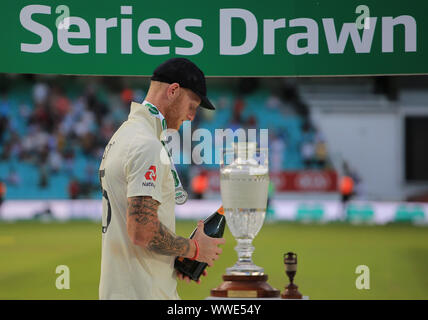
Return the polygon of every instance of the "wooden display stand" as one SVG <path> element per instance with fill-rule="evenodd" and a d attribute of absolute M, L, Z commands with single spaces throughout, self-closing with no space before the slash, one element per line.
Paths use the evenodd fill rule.
<path fill-rule="evenodd" d="M 293 283 L 290 283 L 289 285 L 285 287 L 285 291 L 281 294 L 281 298 L 284 299 L 301 299 L 303 298 L 302 294 L 298 291 L 298 286 Z"/>
<path fill-rule="evenodd" d="M 211 290 L 211 297 L 234 298 L 276 298 L 280 297 L 280 291 L 272 287 L 267 283 L 268 275 L 245 276 L 247 275 L 223 275 L 222 277 L 224 281 L 220 286 L 216 288 Z"/>

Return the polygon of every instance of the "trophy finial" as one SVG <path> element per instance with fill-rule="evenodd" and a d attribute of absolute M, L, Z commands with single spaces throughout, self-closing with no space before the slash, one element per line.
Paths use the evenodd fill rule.
<path fill-rule="evenodd" d="M 292 252 L 288 252 L 284 254 L 284 258 L 285 270 L 290 282 L 290 284 L 285 287 L 285 291 L 282 295 L 281 293 L 281 298 L 286 299 L 302 299 L 302 295 L 298 290 L 298 286 L 294 284 L 294 278 L 297 272 L 297 254 L 296 254 Z"/>

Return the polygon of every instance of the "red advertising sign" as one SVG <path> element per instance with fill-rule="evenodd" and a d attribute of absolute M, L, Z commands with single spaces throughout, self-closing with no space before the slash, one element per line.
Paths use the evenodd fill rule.
<path fill-rule="evenodd" d="M 275 173 L 271 173 L 270 176 L 271 180 L 274 184 L 277 192 L 337 192 L 338 178 L 337 173 L 332 170 L 310 170 L 306 171 L 286 171 Z M 208 171 L 209 179 L 209 191 L 214 192 L 220 192 L 219 171 Z"/>

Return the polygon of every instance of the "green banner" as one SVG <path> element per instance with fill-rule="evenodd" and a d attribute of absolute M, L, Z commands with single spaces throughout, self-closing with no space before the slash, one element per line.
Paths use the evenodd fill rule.
<path fill-rule="evenodd" d="M 200 66 L 207 76 L 312 76 L 398 74 L 428 74 L 428 21 L 425 16 L 428 6 L 427 1 L 413 0 L 408 1 L 394 0 L 338 1 L 326 0 L 274 0 L 254 1 L 242 0 L 190 1 L 94 0 L 37 0 L 3 0 L 0 15 L 0 39 L 3 47 L 0 53 L 0 72 L 23 73 L 102 75 L 151 75 L 157 65 L 168 58 L 178 56 L 189 58 Z"/>

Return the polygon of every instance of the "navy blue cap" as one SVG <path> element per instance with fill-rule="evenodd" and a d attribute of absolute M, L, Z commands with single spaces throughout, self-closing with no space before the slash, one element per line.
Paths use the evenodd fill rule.
<path fill-rule="evenodd" d="M 207 97 L 206 82 L 204 74 L 194 63 L 187 59 L 183 58 L 172 58 L 159 65 L 154 71 L 150 80 L 168 83 L 178 83 L 181 87 L 189 89 L 199 96 L 201 100 L 200 106 L 208 109 L 215 110 L 215 108 Z"/>

